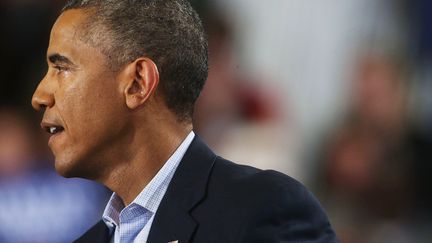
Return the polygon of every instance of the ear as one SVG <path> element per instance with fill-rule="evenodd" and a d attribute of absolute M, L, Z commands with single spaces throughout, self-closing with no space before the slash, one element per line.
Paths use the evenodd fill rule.
<path fill-rule="evenodd" d="M 126 66 L 123 72 L 122 78 L 124 83 L 123 88 L 123 93 L 125 98 L 126 104 L 129 109 L 135 109 L 139 107 L 145 103 L 154 93 L 159 83 L 159 74 L 158 69 L 156 65 L 151 59 L 147 58 L 139 58 Z"/>

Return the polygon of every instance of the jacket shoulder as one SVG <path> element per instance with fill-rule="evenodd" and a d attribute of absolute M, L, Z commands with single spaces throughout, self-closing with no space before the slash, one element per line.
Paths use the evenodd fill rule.
<path fill-rule="evenodd" d="M 218 157 L 216 160 L 211 176 L 211 182 L 217 185 L 232 185 L 229 187 L 225 187 L 225 189 L 230 190 L 230 188 L 235 189 L 239 189 L 237 186 L 245 190 L 248 188 L 255 190 L 253 195 L 255 198 L 261 194 L 268 195 L 273 193 L 278 194 L 284 191 L 284 196 L 289 197 L 295 197 L 302 196 L 309 193 L 307 189 L 299 182 L 293 178 L 277 171 L 271 170 L 263 170 L 245 165 L 240 165 L 225 159 Z"/>
<path fill-rule="evenodd" d="M 239 165 L 227 160 L 218 157 L 215 164 L 210 183 L 209 190 L 215 190 L 219 196 L 223 194 L 222 198 L 226 198 L 237 202 L 233 207 L 240 211 L 235 213 L 243 212 L 243 218 L 238 231 L 238 242 L 303 242 L 303 239 L 310 240 L 309 242 L 337 242 L 336 237 L 331 227 L 327 217 L 321 205 L 311 192 L 301 183 L 289 176 L 279 172 L 271 170 L 261 170 L 249 166 Z M 229 205 L 234 203 L 231 201 Z"/>

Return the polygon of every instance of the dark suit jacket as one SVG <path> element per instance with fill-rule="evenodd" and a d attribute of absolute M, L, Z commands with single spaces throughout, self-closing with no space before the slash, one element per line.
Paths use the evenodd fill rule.
<path fill-rule="evenodd" d="M 322 243 L 337 242 L 335 235 L 323 210 L 313 195 L 298 182 L 290 177 L 275 171 L 264 171 L 251 167 L 238 165 L 217 156 L 196 136 L 179 165 L 155 216 L 148 238 L 148 243 L 165 243 L 176 240 L 180 243 L 192 242 L 199 243 L 217 243 L 258 242 L 262 243 L 283 242 L 295 242 Z M 75 242 L 82 243 L 95 243 L 109 242 L 108 228 L 100 221 Z"/>

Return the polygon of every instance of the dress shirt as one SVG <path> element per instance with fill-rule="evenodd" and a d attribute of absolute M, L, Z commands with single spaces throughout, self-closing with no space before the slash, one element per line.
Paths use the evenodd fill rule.
<path fill-rule="evenodd" d="M 125 207 L 120 197 L 114 191 L 104 211 L 102 219 L 111 231 L 111 242 L 116 243 L 126 243 L 133 242 L 146 243 L 154 217 L 161 201 L 176 170 L 179 164 L 195 135 L 194 132 L 190 132 L 186 138 L 144 189 L 140 193 L 133 201 L 132 203 Z"/>

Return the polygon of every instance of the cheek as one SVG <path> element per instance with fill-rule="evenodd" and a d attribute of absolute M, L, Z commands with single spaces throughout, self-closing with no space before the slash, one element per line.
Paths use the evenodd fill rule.
<path fill-rule="evenodd" d="M 105 136 L 110 129 L 114 131 L 121 122 L 121 98 L 112 80 L 106 80 L 87 79 L 87 80 L 77 82 L 73 85 L 64 88 L 63 101 L 60 105 L 61 115 L 71 136 L 75 140 L 81 140 L 78 142 L 87 143 L 101 136 Z"/>
<path fill-rule="evenodd" d="M 73 129 L 77 125 L 75 121 L 80 121 L 84 124 L 88 122 L 89 118 L 87 117 L 90 112 L 86 112 L 90 100 L 85 96 L 89 96 L 88 95 L 85 89 L 82 85 L 77 85 L 78 82 L 60 86 L 59 92 L 56 93 L 56 105 L 59 111 L 61 117 L 67 129 Z"/>

